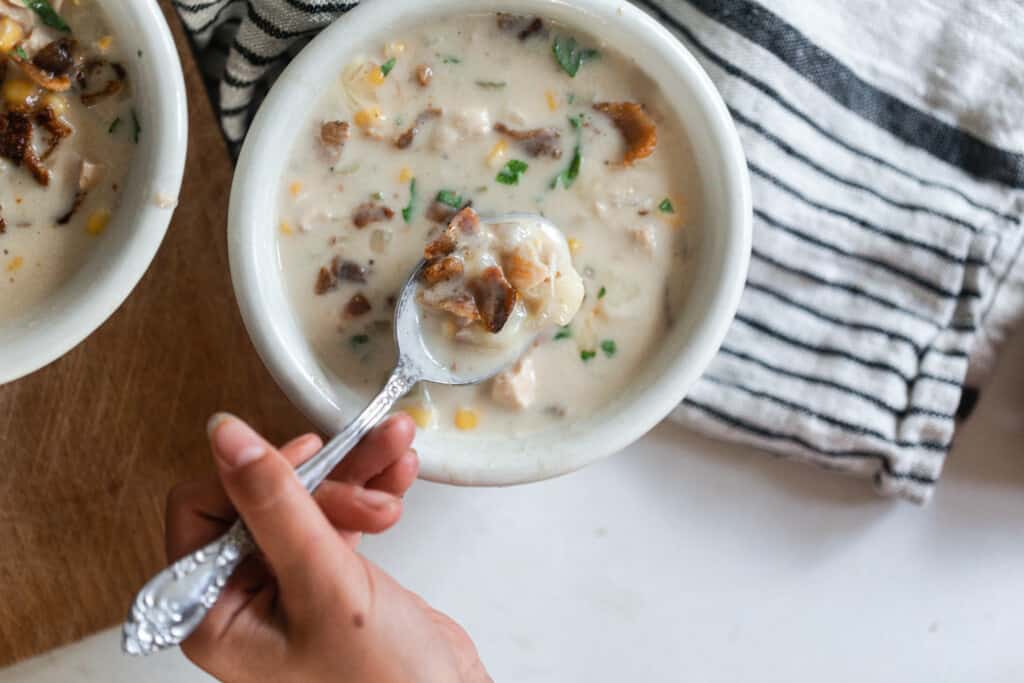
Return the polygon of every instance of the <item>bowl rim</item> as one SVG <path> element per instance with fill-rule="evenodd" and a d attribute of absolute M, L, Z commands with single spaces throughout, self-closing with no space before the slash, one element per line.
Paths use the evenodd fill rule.
<path fill-rule="evenodd" d="M 44 313 L 38 321 L 24 326 L 4 347 L 6 360 L 0 363 L 0 385 L 15 381 L 59 359 L 79 344 L 105 322 L 130 295 L 152 262 L 167 231 L 173 211 L 155 204 L 156 192 L 172 197 L 178 197 L 184 172 L 188 134 L 187 98 L 182 68 L 170 27 L 157 3 L 131 0 L 97 0 L 112 22 L 132 26 L 140 31 L 146 48 L 136 72 L 145 71 L 150 77 L 144 89 L 152 104 L 137 102 L 136 106 L 153 115 L 144 119 L 144 135 L 149 134 L 145 156 L 148 163 L 143 169 L 147 175 L 140 182 L 148 198 L 130 218 L 133 223 L 130 238 L 114 252 L 116 256 L 107 260 L 98 274 L 87 286 L 68 298 L 70 305 L 58 312 Z M 118 222 L 128 220 L 126 212 L 115 211 L 111 231 Z"/>
<path fill-rule="evenodd" d="M 249 336 L 272 376 L 293 403 L 323 431 L 334 434 L 351 415 L 343 414 L 331 397 L 331 390 L 304 368 L 284 344 L 278 328 L 284 325 L 269 314 L 265 299 L 266 274 L 259 264 L 261 252 L 275 248 L 259 230 L 260 215 L 249 199 L 267 193 L 266 178 L 279 175 L 257 172 L 271 162 L 281 166 L 281 154 L 263 141 L 275 139 L 275 126 L 298 106 L 293 90 L 323 63 L 341 63 L 352 50 L 344 39 L 358 20 L 362 36 L 382 35 L 396 16 L 427 14 L 438 16 L 464 10 L 486 12 L 498 9 L 515 12 L 545 14 L 578 12 L 619 27 L 627 22 L 677 67 L 675 74 L 685 81 L 717 141 L 725 193 L 732 199 L 721 269 L 705 316 L 690 335 L 690 345 L 675 355 L 663 374 L 622 409 L 614 425 L 584 435 L 569 428 L 559 444 L 567 453 L 555 466 L 542 469 L 510 463 L 450 466 L 443 458 L 421 457 L 420 478 L 447 483 L 477 485 L 506 485 L 535 481 L 568 473 L 628 446 L 669 415 L 716 354 L 735 315 L 746 280 L 751 250 L 751 195 L 746 161 L 733 120 L 713 83 L 694 56 L 665 27 L 633 5 L 619 0 L 435 0 L 426 11 L 418 0 L 392 0 L 388 3 L 363 3 L 326 28 L 305 47 L 280 76 L 255 117 L 242 148 L 232 186 L 228 223 L 229 257 L 234 290 Z M 616 36 L 594 31 L 598 36 L 614 44 Z M 458 435 L 445 435 L 436 440 L 443 442 Z M 429 433 L 420 432 L 417 437 L 430 439 Z"/>

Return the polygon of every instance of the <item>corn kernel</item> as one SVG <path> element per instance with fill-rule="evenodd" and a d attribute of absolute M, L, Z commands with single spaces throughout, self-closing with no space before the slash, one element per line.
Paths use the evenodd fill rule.
<path fill-rule="evenodd" d="M 35 84 L 28 80 L 17 78 L 13 78 L 6 81 L 3 85 L 3 98 L 8 107 L 14 109 L 20 109 L 32 106 L 38 94 L 38 90 Z"/>
<path fill-rule="evenodd" d="M 104 52 L 110 49 L 113 43 L 113 35 L 106 35 L 97 40 L 96 45 L 98 49 Z"/>
<path fill-rule="evenodd" d="M 404 408 L 404 410 L 413 420 L 419 428 L 425 429 L 431 427 L 434 421 L 434 411 L 431 407 L 417 404 Z"/>
<path fill-rule="evenodd" d="M 7 53 L 13 50 L 24 37 L 24 31 L 22 26 L 14 20 L 5 16 L 0 19 L 0 52 Z"/>
<path fill-rule="evenodd" d="M 302 193 L 303 187 L 302 183 L 298 181 L 294 181 L 289 184 L 289 193 L 294 197 L 298 197 Z"/>
<path fill-rule="evenodd" d="M 403 54 L 406 48 L 405 44 L 401 42 L 390 42 L 385 45 L 385 56 L 389 58 L 395 58 Z"/>
<path fill-rule="evenodd" d="M 380 67 L 374 67 L 366 73 L 365 79 L 370 85 L 378 86 L 384 83 L 385 79 L 385 75 Z"/>
<path fill-rule="evenodd" d="M 549 110 L 553 112 L 558 109 L 558 102 L 555 95 L 552 91 L 548 90 L 545 94 L 546 99 Z"/>
<path fill-rule="evenodd" d="M 359 128 L 368 129 L 384 119 L 379 107 L 371 107 L 366 109 L 361 110 L 355 114 L 354 121 Z"/>
<path fill-rule="evenodd" d="M 24 258 L 20 256 L 16 256 L 11 259 L 6 268 L 6 272 L 14 272 L 21 268 L 24 262 Z"/>
<path fill-rule="evenodd" d="M 494 145 L 487 156 L 487 164 L 493 166 L 501 162 L 506 154 L 508 146 L 507 141 L 501 140 Z"/>
<path fill-rule="evenodd" d="M 109 210 L 103 209 L 99 209 L 92 214 L 87 221 L 86 226 L 86 231 L 92 235 L 100 235 L 106 228 L 110 219 L 110 214 Z"/>
<path fill-rule="evenodd" d="M 456 411 L 454 418 L 454 423 L 457 429 L 462 430 L 471 430 L 477 427 L 479 419 L 478 414 L 475 410 L 467 408 L 461 408 Z"/>
<path fill-rule="evenodd" d="M 404 183 L 409 181 L 413 176 L 411 169 L 404 167 L 400 170 L 399 177 L 399 182 Z"/>
<path fill-rule="evenodd" d="M 581 242 L 575 238 L 569 238 L 567 241 L 571 253 L 574 254 L 579 251 L 582 246 Z"/>
<path fill-rule="evenodd" d="M 43 107 L 51 109 L 55 115 L 62 116 L 67 113 L 69 106 L 67 100 L 61 95 L 54 93 L 49 93 L 44 95 L 41 101 Z"/>
<path fill-rule="evenodd" d="M 279 225 L 279 229 L 282 234 L 287 235 L 291 235 L 294 233 L 294 229 L 288 221 L 282 220 Z"/>

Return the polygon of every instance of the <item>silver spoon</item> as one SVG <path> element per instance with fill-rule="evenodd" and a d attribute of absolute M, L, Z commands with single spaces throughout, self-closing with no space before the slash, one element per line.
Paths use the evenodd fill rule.
<path fill-rule="evenodd" d="M 123 627 L 122 650 L 129 655 L 143 655 L 180 645 L 195 629 L 218 599 L 230 576 L 244 558 L 257 548 L 243 522 L 239 518 L 221 538 L 180 559 L 154 576 L 138 593 Z M 296 469 L 297 476 L 309 491 L 313 492 L 362 437 L 385 417 L 397 401 L 421 381 L 452 385 L 475 384 L 488 379 L 518 360 L 534 341 L 532 336 L 525 340 L 522 348 L 494 356 L 494 364 L 465 364 L 457 370 L 434 359 L 423 337 L 419 307 L 415 301 L 422 260 L 404 285 L 396 305 L 394 328 L 399 360 L 383 388 L 358 417 L 336 435 L 317 453 Z M 507 214 L 481 222 L 495 223 L 526 219 L 543 222 L 545 231 L 564 242 L 564 235 L 548 221 L 532 214 Z"/>

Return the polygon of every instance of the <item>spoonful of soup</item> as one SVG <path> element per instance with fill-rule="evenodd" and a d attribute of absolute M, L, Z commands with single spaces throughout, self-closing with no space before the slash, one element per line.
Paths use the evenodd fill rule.
<path fill-rule="evenodd" d="M 320 451 L 295 470 L 306 489 L 313 492 L 361 438 L 390 412 L 394 404 L 420 381 L 454 385 L 476 384 L 492 377 L 513 364 L 531 348 L 539 336 L 554 327 L 568 324 L 581 306 L 584 296 L 583 281 L 572 265 L 569 247 L 562 233 L 546 219 L 533 214 L 510 214 L 484 220 L 469 206 L 456 214 L 445 229 L 425 247 L 424 256 L 404 285 L 396 303 L 394 326 L 399 361 L 382 389 L 357 418 L 337 434 Z M 239 520 L 220 538 L 155 575 L 139 592 L 123 627 L 123 650 L 129 654 L 145 654 L 181 644 L 198 626 L 239 563 L 256 548 L 244 524 Z"/>

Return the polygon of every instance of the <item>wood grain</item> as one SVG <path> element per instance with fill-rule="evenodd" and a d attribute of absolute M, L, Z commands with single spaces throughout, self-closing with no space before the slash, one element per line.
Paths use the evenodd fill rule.
<path fill-rule="evenodd" d="M 164 499 L 173 483 L 211 471 L 203 426 L 210 413 L 223 408 L 251 420 L 276 441 L 310 428 L 264 370 L 244 331 L 230 285 L 225 233 L 231 165 L 198 72 L 168 2 L 161 2 L 176 36 L 184 67 L 189 96 L 190 136 L 186 174 L 175 217 L 158 255 L 132 296 L 98 331 L 64 358 L 22 380 L 0 387 L 0 667 L 60 645 L 121 621 L 137 588 L 165 562 L 162 540 Z"/>

